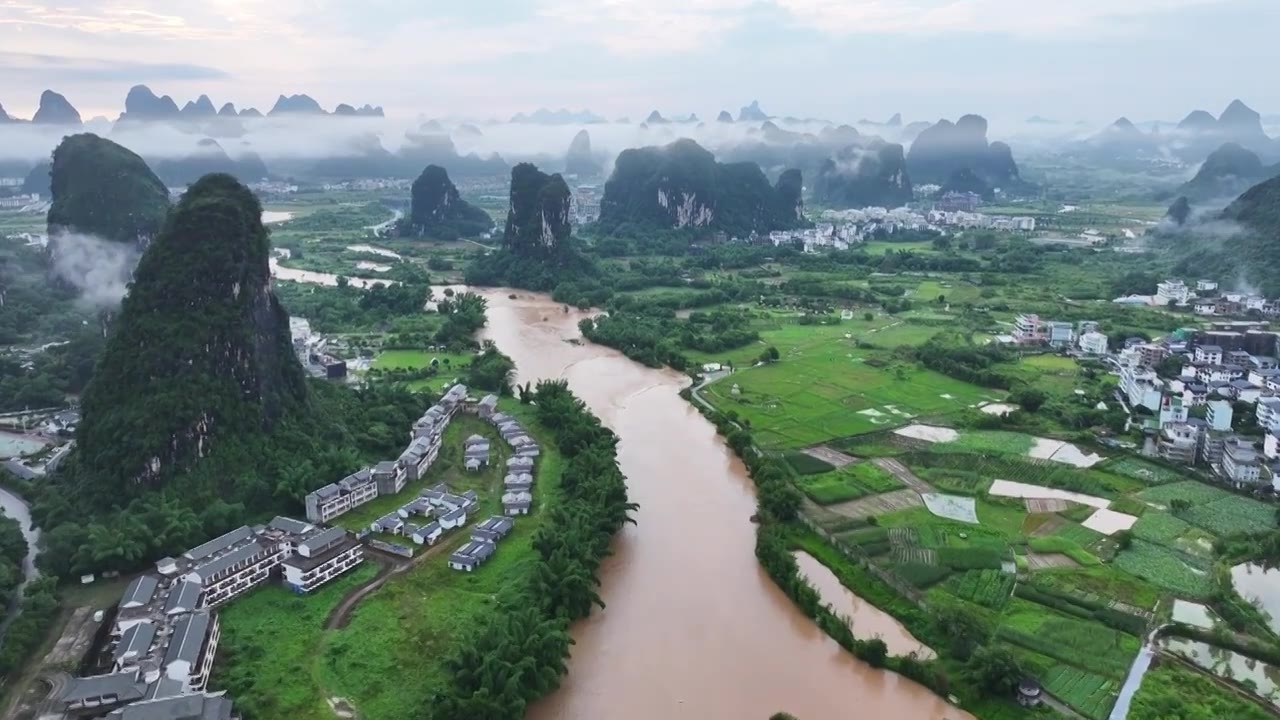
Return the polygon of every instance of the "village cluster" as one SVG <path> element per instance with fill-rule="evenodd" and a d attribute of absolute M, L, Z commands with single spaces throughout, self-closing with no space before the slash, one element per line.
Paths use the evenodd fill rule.
<path fill-rule="evenodd" d="M 439 455 L 445 429 L 459 411 L 471 412 L 492 424 L 511 449 L 502 495 L 503 515 L 490 517 L 472 526 L 470 538 L 448 557 L 449 568 L 469 572 L 490 558 L 515 525 L 511 516 L 527 514 L 531 508 L 534 466 L 541 449 L 514 418 L 497 411 L 498 398 L 490 394 L 477 402 L 468 398 L 466 386 L 454 385 L 412 425 L 409 445 L 396 461 L 384 461 L 305 495 L 306 521 L 278 516 L 265 525 L 240 527 L 177 556 L 156 561 L 155 571 L 136 578 L 127 586 L 110 622 L 110 658 L 98 663 L 104 673 L 71 679 L 60 694 L 61 710 L 69 716 L 106 717 L 112 720 L 232 719 L 232 701 L 220 692 L 208 692 L 208 683 L 221 635 L 216 609 L 275 577 L 295 592 L 307 594 L 365 561 L 365 540 L 376 547 L 390 545 L 373 537 L 379 533 L 407 537 L 419 545 L 433 545 L 448 531 L 463 527 L 481 502 L 474 490 L 454 495 L 443 483 L 430 487 L 398 509 L 354 534 L 340 527 L 326 527 L 333 519 L 378 497 L 399 494 L 408 482 L 423 479 Z M 474 472 L 492 462 L 488 440 L 475 434 L 464 441 L 463 468 Z"/>
<path fill-rule="evenodd" d="M 1233 487 L 1257 490 L 1280 490 L 1276 480 L 1280 474 L 1280 335 L 1264 320 L 1210 320 L 1206 328 L 1185 328 L 1155 342 L 1129 337 L 1110 352 L 1111 341 L 1090 322 L 1076 324 L 1044 320 L 1034 314 L 1016 317 L 1012 334 L 997 339 L 1015 344 L 1043 344 L 1082 356 L 1105 359 L 1119 377 L 1116 398 L 1149 438 L 1144 452 L 1182 466 L 1207 468 Z M 1272 303 L 1250 296 L 1231 293 L 1197 299 L 1182 281 L 1172 280 L 1160 283 L 1156 304 L 1194 305 L 1197 315 L 1242 314 L 1251 308 L 1267 315 L 1280 314 Z M 1216 293 L 1216 283 L 1199 281 L 1196 292 Z"/>
<path fill-rule="evenodd" d="M 805 252 L 815 252 L 819 249 L 845 250 L 884 232 L 890 234 L 904 230 L 928 230 L 946 233 L 953 230 L 984 229 L 1005 232 L 1035 232 L 1036 218 L 981 214 L 973 211 L 973 205 L 950 198 L 944 198 L 932 210 L 920 211 L 904 207 L 892 209 L 873 207 L 855 210 L 825 211 L 814 228 L 770 232 L 767 237 L 756 239 L 776 246 L 795 245 L 802 247 Z"/>

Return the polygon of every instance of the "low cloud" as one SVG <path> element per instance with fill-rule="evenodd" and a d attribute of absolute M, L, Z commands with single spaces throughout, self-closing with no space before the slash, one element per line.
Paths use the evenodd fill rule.
<path fill-rule="evenodd" d="M 81 291 L 81 302 L 96 309 L 111 309 L 119 305 L 125 294 L 140 253 L 131 245 L 110 241 L 96 236 L 69 232 L 57 234 L 49 239 L 52 252 L 52 269 L 55 276 Z"/>

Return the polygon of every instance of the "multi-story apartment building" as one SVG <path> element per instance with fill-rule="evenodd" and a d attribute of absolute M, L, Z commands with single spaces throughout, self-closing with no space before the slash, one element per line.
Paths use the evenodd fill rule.
<path fill-rule="evenodd" d="M 342 528 L 330 528 L 297 543 L 292 555 L 282 562 L 284 584 L 301 593 L 309 592 L 358 565 L 363 561 L 363 547 L 352 535 Z"/>
<path fill-rule="evenodd" d="M 1089 331 L 1080 335 L 1079 340 L 1079 347 L 1082 352 L 1093 355 L 1105 355 L 1108 351 L 1108 337 L 1104 334 L 1094 331 Z"/>
<path fill-rule="evenodd" d="M 269 579 L 274 568 L 282 562 L 289 552 L 288 547 L 278 542 L 253 537 L 247 541 L 228 548 L 190 570 L 183 578 L 189 581 L 200 583 L 204 590 L 206 604 L 211 607 L 221 604 Z"/>
<path fill-rule="evenodd" d="M 1157 443 L 1157 450 L 1159 457 L 1167 461 L 1183 465 L 1193 465 L 1196 460 L 1199 444 L 1200 434 L 1197 428 L 1186 423 L 1178 423 L 1162 427 Z"/>
<path fill-rule="evenodd" d="M 1232 429 L 1234 410 L 1232 403 L 1226 400 L 1220 400 L 1207 401 L 1207 410 L 1206 420 L 1211 431 L 1226 432 Z"/>
<path fill-rule="evenodd" d="M 185 616 L 173 626 L 173 633 L 163 657 L 161 685 L 168 685 L 171 694 L 186 694 L 203 692 L 206 688 L 220 638 L 220 625 L 216 615 L 208 611 L 200 611 Z"/>
<path fill-rule="evenodd" d="M 1235 439 L 1224 443 L 1220 472 L 1224 477 L 1237 487 L 1246 487 L 1257 485 L 1261 480 L 1261 463 L 1256 450 L 1250 441 L 1239 439 Z"/>

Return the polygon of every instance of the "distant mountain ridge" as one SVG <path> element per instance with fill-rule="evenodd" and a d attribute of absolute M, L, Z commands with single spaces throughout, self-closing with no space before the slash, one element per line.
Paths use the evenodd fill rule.
<path fill-rule="evenodd" d="M 119 117 L 120 121 L 128 122 L 145 121 L 195 121 L 231 117 L 254 118 L 264 117 L 257 110 L 250 108 L 237 113 L 234 103 L 227 102 L 218 110 L 208 95 L 200 95 L 195 101 L 189 101 L 180 109 L 177 103 L 168 95 L 158 96 L 146 85 L 134 85 L 125 97 L 125 110 Z M 326 112 L 311 96 L 303 94 L 288 96 L 280 95 L 268 115 L 278 116 L 291 114 L 376 117 L 384 117 L 383 108 L 366 105 L 358 108 L 345 104 L 338 105 L 333 113 Z"/>
<path fill-rule="evenodd" d="M 564 108 L 554 111 L 545 108 L 541 108 L 530 114 L 518 113 L 511 118 L 509 122 L 515 124 L 567 125 L 572 124 L 596 124 L 608 122 L 605 118 L 585 109 L 578 111 L 571 111 Z"/>
<path fill-rule="evenodd" d="M 1011 148 L 1003 142 L 989 142 L 987 137 L 988 123 L 982 116 L 970 114 L 963 116 L 954 123 L 944 119 L 922 131 L 912 143 L 906 157 L 908 168 L 915 183 L 945 184 L 958 170 L 968 169 L 992 187 L 1014 190 L 1023 185 Z"/>
<path fill-rule="evenodd" d="M 1235 143 L 1226 143 L 1209 155 L 1192 179 L 1178 189 L 1177 194 L 1195 202 L 1202 202 L 1216 199 L 1236 197 L 1253 185 L 1280 174 L 1280 164 L 1266 166 L 1257 154 Z"/>

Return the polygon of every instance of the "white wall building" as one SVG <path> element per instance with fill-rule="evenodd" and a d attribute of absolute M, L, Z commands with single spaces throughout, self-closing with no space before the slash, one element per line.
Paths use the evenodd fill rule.
<path fill-rule="evenodd" d="M 1082 352 L 1093 355 L 1103 355 L 1107 353 L 1108 349 L 1108 337 L 1104 334 L 1094 331 L 1090 331 L 1082 334 L 1079 338 L 1079 347 Z"/>
<path fill-rule="evenodd" d="M 1211 430 L 1223 432 L 1231 430 L 1233 421 L 1233 404 L 1226 400 L 1214 400 L 1207 403 L 1208 411 L 1206 416 L 1206 420 Z"/>

